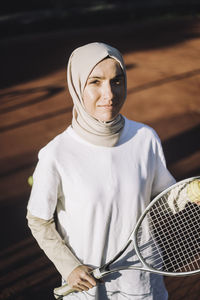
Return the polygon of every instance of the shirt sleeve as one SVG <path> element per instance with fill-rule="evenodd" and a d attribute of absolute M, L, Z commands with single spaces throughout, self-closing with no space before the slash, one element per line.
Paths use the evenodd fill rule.
<path fill-rule="evenodd" d="M 55 225 L 54 218 L 48 220 L 44 220 L 31 215 L 29 211 L 27 214 L 28 225 L 34 237 L 38 243 L 40 247 L 45 253 L 50 260 L 52 261 L 59 272 L 66 281 L 69 275 L 77 266 L 81 265 L 80 261 L 75 257 L 71 251 L 67 246 L 57 231 Z"/>
<path fill-rule="evenodd" d="M 161 142 L 158 136 L 156 135 L 154 150 L 155 160 L 154 177 L 152 187 L 152 195 L 151 193 L 152 198 L 154 197 L 163 191 L 167 188 L 174 184 L 176 181 L 175 179 L 169 171 L 166 166 L 166 162 L 163 151 L 162 147 Z"/>
<path fill-rule="evenodd" d="M 28 204 L 28 211 L 27 215 L 28 225 L 33 235 L 40 247 L 54 264 L 57 269 L 66 281 L 72 270 L 81 264 L 65 243 L 56 229 L 54 218 L 54 214 L 57 204 L 57 199 L 59 198 L 60 180 L 54 160 L 52 151 L 48 148 L 43 148 L 39 153 L 39 159 L 33 175 L 33 184 Z"/>
<path fill-rule="evenodd" d="M 41 219 L 48 220 L 52 218 L 54 214 L 56 208 L 57 202 L 59 195 L 59 187 L 60 183 L 59 177 L 54 161 L 50 152 L 43 148 L 39 153 L 39 160 L 33 174 L 33 184 L 28 204 L 28 209 L 31 214 Z"/>

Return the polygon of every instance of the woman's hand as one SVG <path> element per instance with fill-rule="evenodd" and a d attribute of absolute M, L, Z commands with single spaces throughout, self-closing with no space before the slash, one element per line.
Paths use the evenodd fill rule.
<path fill-rule="evenodd" d="M 84 265 L 76 267 L 73 271 L 72 271 L 68 277 L 67 282 L 69 286 L 75 290 L 80 291 L 87 291 L 91 288 L 95 286 L 96 286 L 96 282 L 94 278 L 90 274 L 92 270 L 93 269 L 85 265 Z"/>

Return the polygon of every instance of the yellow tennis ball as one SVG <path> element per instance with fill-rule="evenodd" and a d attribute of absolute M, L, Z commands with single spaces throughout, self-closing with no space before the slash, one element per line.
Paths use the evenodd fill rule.
<path fill-rule="evenodd" d="M 200 202 L 200 180 L 196 179 L 194 180 L 190 183 L 189 184 L 187 188 L 187 195 L 190 201 L 191 202 L 199 204 Z"/>
<path fill-rule="evenodd" d="M 33 184 L 33 177 L 31 176 L 30 175 L 28 179 L 28 183 L 31 187 Z"/>

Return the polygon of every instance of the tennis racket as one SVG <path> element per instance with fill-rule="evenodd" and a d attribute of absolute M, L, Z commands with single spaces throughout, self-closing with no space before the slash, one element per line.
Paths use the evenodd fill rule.
<path fill-rule="evenodd" d="M 126 269 L 132 269 L 146 271 L 169 276 L 183 276 L 196 274 L 200 272 L 200 176 L 180 181 L 167 189 L 154 198 L 147 207 L 139 219 L 126 244 L 111 260 L 102 266 L 93 270 L 91 273 L 97 280 L 111 273 Z M 132 242 L 133 248 L 140 264 L 132 262 L 130 266 L 119 266 L 112 269 L 112 266 L 125 252 Z M 56 299 L 63 299 L 61 298 L 75 291 L 66 284 L 54 289 L 54 295 Z"/>

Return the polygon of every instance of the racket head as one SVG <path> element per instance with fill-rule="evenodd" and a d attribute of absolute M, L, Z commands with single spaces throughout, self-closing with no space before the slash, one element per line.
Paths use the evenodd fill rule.
<path fill-rule="evenodd" d="M 182 276 L 196 274 L 200 272 L 200 200 L 200 180 L 200 176 L 196 176 L 181 181 L 173 185 L 155 197 L 147 207 L 137 223 L 132 237 L 136 253 L 143 265 L 143 269 L 149 271 L 160 274 L 174 276 Z"/>

